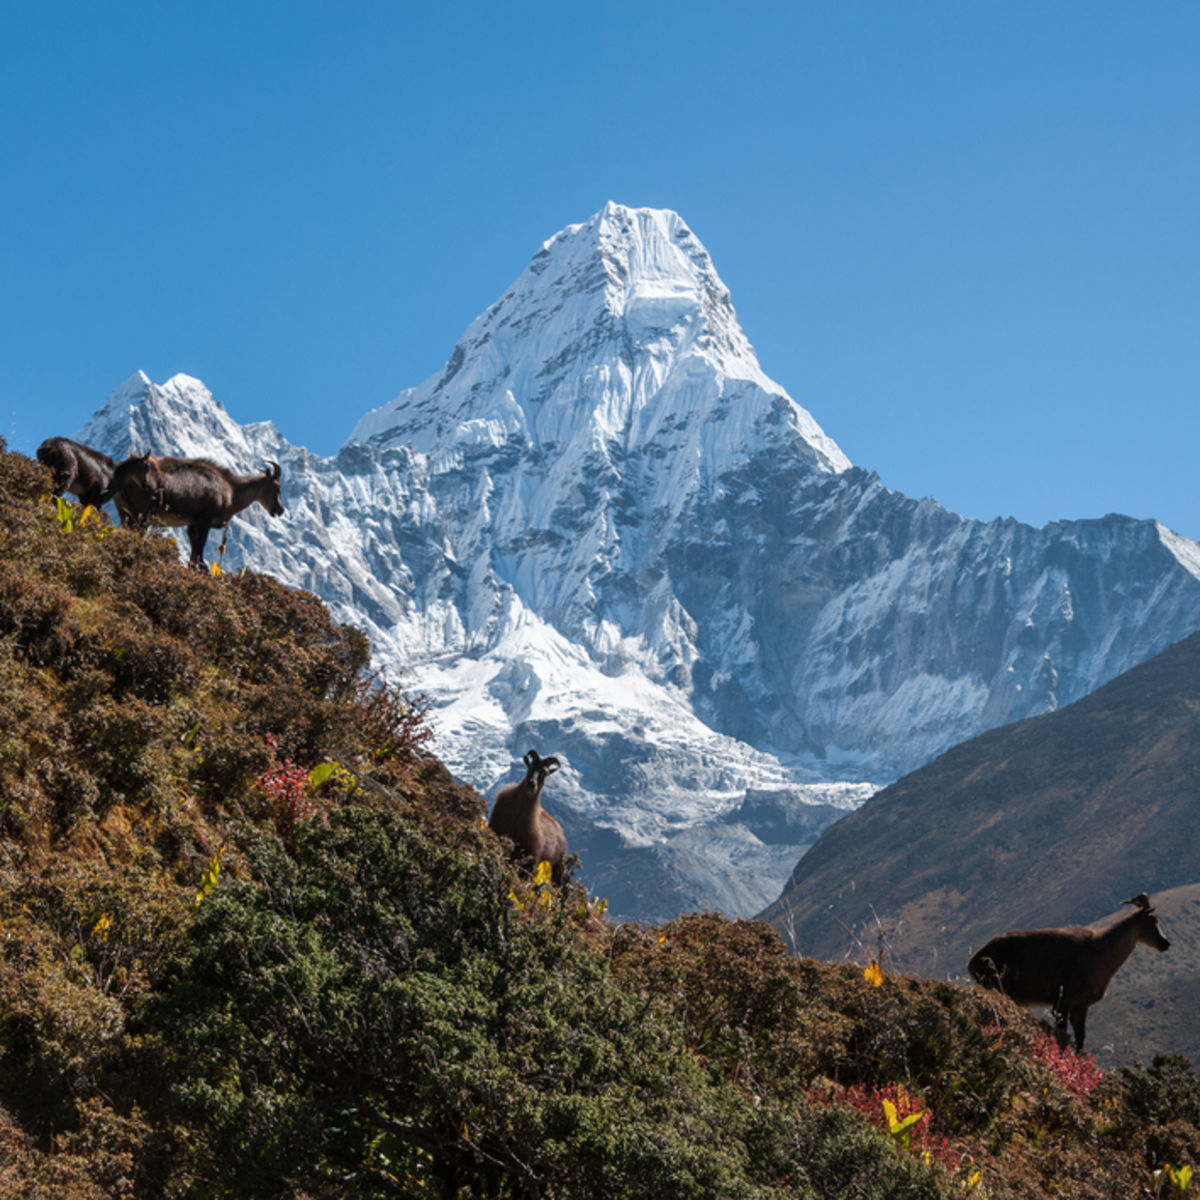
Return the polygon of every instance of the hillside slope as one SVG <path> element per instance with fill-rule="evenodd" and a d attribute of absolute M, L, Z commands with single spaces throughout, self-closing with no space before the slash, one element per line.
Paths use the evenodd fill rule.
<path fill-rule="evenodd" d="M 0 447 L 0 1200 L 213 1200 L 218 1197 L 344 1200 L 647 1196 L 733 1200 L 833 1197 L 921 1200 L 950 1197 L 1133 1196 L 1164 1163 L 1200 1163 L 1200 1082 L 1183 1062 L 1162 1062 L 1102 1079 L 1090 1061 L 1061 1056 L 1026 1015 L 980 991 L 792 959 L 767 925 L 694 915 L 655 929 L 610 925 L 578 885 L 554 892 L 518 875 L 483 823 L 483 802 L 427 754 L 422 703 L 361 676 L 366 644 L 311 597 L 252 574 L 214 578 L 181 568 L 169 543 L 139 537 L 53 503 L 43 468 Z"/>
<path fill-rule="evenodd" d="M 899 968 L 942 977 L 963 975 L 968 955 L 995 934 L 1008 929 L 1097 922 L 1127 898 L 1145 890 L 1153 896 L 1196 883 L 1200 867 L 1200 636 L 1193 635 L 1069 707 L 986 734 L 954 749 L 884 790 L 829 830 L 798 865 L 782 895 L 763 915 L 782 931 L 790 931 L 805 952 L 828 959 L 875 954 L 880 937 Z M 1128 1045 L 1129 1037 L 1115 1026 L 1103 1029 L 1119 1005 L 1097 1008 L 1093 1036 Z M 1153 1048 L 1193 1053 L 1198 1049 L 1190 1016 L 1169 1041 Z M 1188 923 L 1190 909 L 1181 903 L 1177 919 Z M 1166 957 L 1181 962 L 1182 943 Z M 1154 968 L 1170 974 L 1171 962 Z"/>

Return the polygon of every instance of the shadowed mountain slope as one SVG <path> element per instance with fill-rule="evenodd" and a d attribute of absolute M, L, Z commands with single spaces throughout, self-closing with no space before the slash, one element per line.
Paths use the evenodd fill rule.
<path fill-rule="evenodd" d="M 876 956 L 880 949 L 906 971 L 952 977 L 963 975 L 968 955 L 994 934 L 1010 929 L 1096 922 L 1136 892 L 1160 893 L 1193 884 L 1200 870 L 1200 636 L 1193 635 L 1065 709 L 987 733 L 948 752 L 884 790 L 828 830 L 798 865 L 780 899 L 763 914 L 806 954 L 829 959 Z"/>

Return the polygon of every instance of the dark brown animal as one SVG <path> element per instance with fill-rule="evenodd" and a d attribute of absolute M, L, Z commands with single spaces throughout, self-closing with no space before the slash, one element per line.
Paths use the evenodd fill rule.
<path fill-rule="evenodd" d="M 130 513 L 128 524 L 143 528 L 147 525 L 186 527 L 191 548 L 190 565 L 203 569 L 203 551 L 210 529 L 225 527 L 233 516 L 257 501 L 273 516 L 280 516 L 285 512 L 281 496 L 281 467 L 276 463 L 260 475 L 239 475 L 206 459 L 166 457 L 147 454 L 129 457 L 114 468 L 112 489 L 114 501 Z"/>
<path fill-rule="evenodd" d="M 534 749 L 525 754 L 526 775 L 520 783 L 506 785 L 497 794 L 488 824 L 495 833 L 512 841 L 515 848 L 514 856 L 535 866 L 544 861 L 551 863 L 553 883 L 561 884 L 567 849 L 567 840 L 559 822 L 541 808 L 540 797 L 546 778 L 560 766 L 556 757 L 541 758 Z"/>
<path fill-rule="evenodd" d="M 1052 1007 L 1058 1041 L 1064 1049 L 1068 1042 L 1066 1027 L 1069 1020 L 1075 1036 L 1075 1051 L 1082 1052 L 1088 1008 L 1103 998 L 1111 980 L 1139 942 L 1165 952 L 1169 946 L 1148 896 L 1144 893 L 1123 902 L 1134 906 L 1135 911 L 1102 930 L 1074 927 L 1013 931 L 992 939 L 969 960 L 968 971 L 980 985 L 1002 992 L 1024 1007 Z"/>
<path fill-rule="evenodd" d="M 53 494 L 61 496 L 65 491 L 76 495 L 82 504 L 98 508 L 110 498 L 113 474 L 117 464 L 108 456 L 92 448 L 63 437 L 52 437 L 44 441 L 36 451 L 37 459 L 53 471 Z"/>

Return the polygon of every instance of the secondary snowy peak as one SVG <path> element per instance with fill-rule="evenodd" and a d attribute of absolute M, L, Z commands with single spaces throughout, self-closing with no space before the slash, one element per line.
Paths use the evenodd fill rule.
<path fill-rule="evenodd" d="M 851 463 L 812 417 L 763 373 L 706 250 L 678 215 L 667 210 L 633 209 L 610 203 L 587 223 L 569 226 L 545 243 L 507 293 L 471 325 L 440 373 L 365 416 L 348 439 L 388 447 L 407 444 L 438 461 L 458 461 L 461 454 L 510 444 L 535 453 L 599 452 L 605 460 L 648 450 L 684 455 L 696 478 L 713 478 L 742 465 L 765 445 L 787 439 L 802 456 L 825 471 L 843 471 Z"/>
<path fill-rule="evenodd" d="M 150 452 L 210 458 L 237 470 L 251 470 L 261 465 L 263 433 L 268 443 L 279 440 L 270 422 L 244 427 L 234 421 L 201 380 L 179 373 L 161 385 L 154 383 L 140 370 L 113 391 L 104 405 L 75 436 L 84 444 L 107 448 L 117 458 L 136 453 Z"/>

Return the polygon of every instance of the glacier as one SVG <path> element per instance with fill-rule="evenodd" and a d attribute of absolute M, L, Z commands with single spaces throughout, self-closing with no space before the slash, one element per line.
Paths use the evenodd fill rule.
<path fill-rule="evenodd" d="M 608 204 L 588 222 L 567 227 L 545 243 L 506 293 L 467 328 L 439 373 L 360 417 L 337 455 L 323 458 L 291 444 L 272 422 L 239 425 L 199 381 L 180 374 L 160 386 L 139 372 L 116 390 L 76 437 L 116 457 L 143 451 L 206 456 L 244 472 L 281 462 L 287 516 L 274 522 L 256 507 L 235 519 L 225 569 L 258 569 L 322 597 L 336 616 L 365 630 L 378 668 L 433 701 L 437 751 L 459 777 L 488 795 L 520 772 L 519 758 L 530 746 L 564 761 L 543 799 L 565 826 L 585 882 L 621 916 L 657 920 L 702 907 L 747 916 L 770 904 L 820 830 L 884 784 L 987 728 L 1056 709 L 1200 627 L 1200 546 L 1155 522 L 1113 515 L 1034 528 L 1012 520 L 977 522 L 886 489 L 876 474 L 853 465 L 809 413 L 763 373 L 707 251 L 677 213 Z"/>

